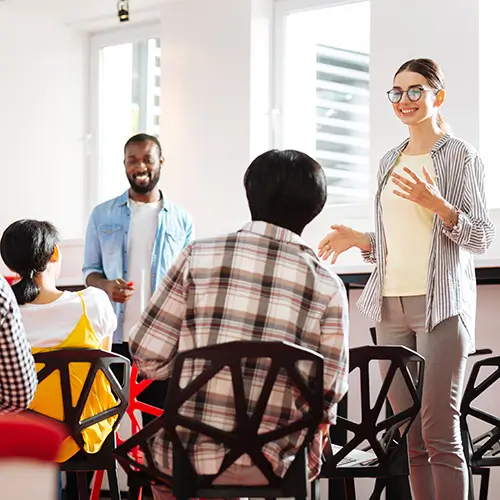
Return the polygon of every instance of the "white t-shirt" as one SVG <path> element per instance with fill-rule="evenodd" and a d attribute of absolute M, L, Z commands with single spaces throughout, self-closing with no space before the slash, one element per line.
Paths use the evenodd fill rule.
<path fill-rule="evenodd" d="M 158 216 L 162 205 L 161 201 L 150 203 L 141 203 L 130 200 L 131 218 L 128 239 L 128 281 L 133 282 L 135 287 L 133 295 L 125 305 L 124 312 L 123 335 L 123 341 L 128 343 L 129 333 L 139 320 L 151 296 L 151 266 L 152 254 L 158 226 Z"/>
<path fill-rule="evenodd" d="M 31 347 L 35 348 L 55 346 L 65 340 L 75 327 L 83 314 L 82 302 L 80 296 L 75 292 L 65 291 L 58 299 L 48 304 L 23 304 L 20 308 L 24 325 Z M 83 290 L 83 296 L 87 311 L 87 315 L 99 340 L 103 341 L 111 336 L 116 328 L 117 322 L 116 316 L 107 294 L 103 290 L 92 287 Z"/>

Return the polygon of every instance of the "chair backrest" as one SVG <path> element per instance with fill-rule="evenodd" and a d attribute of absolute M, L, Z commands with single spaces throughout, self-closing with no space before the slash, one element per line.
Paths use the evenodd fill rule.
<path fill-rule="evenodd" d="M 411 425 L 419 413 L 421 404 L 425 361 L 423 357 L 408 348 L 401 346 L 364 346 L 350 349 L 350 371 L 359 370 L 361 408 L 361 420 L 358 422 L 339 415 L 337 419 L 337 429 L 351 434 L 346 443 L 342 447 L 329 461 L 332 466 L 336 466 L 352 451 L 366 441 L 376 456 L 379 465 L 386 466 L 390 465 L 392 458 L 400 453 L 400 448 L 405 443 L 406 436 Z M 392 415 L 387 415 L 383 419 L 382 414 L 388 395 L 389 390 L 396 376 L 401 378 L 407 387 L 411 402 L 405 409 Z M 373 361 L 388 363 L 387 373 L 375 398 L 371 397 L 375 386 L 371 381 L 370 364 Z M 416 381 L 414 381 L 409 369 L 409 364 L 414 364 L 417 371 Z M 352 398 L 352 384 L 349 392 Z"/>
<path fill-rule="evenodd" d="M 59 373 L 61 386 L 64 417 L 64 422 L 68 428 L 71 436 L 82 449 L 84 445 L 82 431 L 89 427 L 117 415 L 112 430 L 116 430 L 128 406 L 129 395 L 130 361 L 117 354 L 105 351 L 92 349 L 62 349 L 53 351 L 34 354 L 35 363 L 44 365 L 38 372 L 38 383 L 40 387 L 45 379 L 55 372 Z M 100 372 L 107 381 L 116 400 L 116 405 L 88 418 L 81 418 L 95 381 Z M 70 365 L 78 363 L 88 364 L 89 368 L 76 404 L 73 406 L 73 398 Z M 111 369 L 111 365 L 123 365 L 124 375 L 124 383 L 120 384 Z"/>
<path fill-rule="evenodd" d="M 60 447 L 67 434 L 64 424 L 54 422 L 41 416 L 26 413 L 21 415 L 5 415 L 0 417 L 0 484 L 2 484 L 2 498 L 49 500 L 53 500 L 57 496 L 58 482 L 57 478 L 58 468 L 55 462 Z"/>
<path fill-rule="evenodd" d="M 178 353 L 175 359 L 167 396 L 164 415 L 155 420 L 117 449 L 116 457 L 129 474 L 132 470 L 131 466 L 148 473 L 151 477 L 169 483 L 171 479 L 156 468 L 152 455 L 146 444 L 150 437 L 163 427 L 173 444 L 175 477 L 179 469 L 186 472 L 180 477 L 185 485 L 198 485 L 205 488 L 212 485 L 214 479 L 244 455 L 248 455 L 268 480 L 270 486 L 276 487 L 283 480 L 274 473 L 271 465 L 261 449 L 268 443 L 302 432 L 305 436 L 296 457 L 302 456 L 313 438 L 322 419 L 324 403 L 323 386 L 323 357 L 313 351 L 284 342 L 263 342 L 241 341 L 209 346 Z M 224 431 L 181 413 L 183 404 L 197 395 L 218 373 L 228 368 L 231 378 L 231 389 L 235 412 L 235 427 L 229 431 Z M 296 391 L 295 405 L 304 409 L 301 418 L 269 432 L 258 433 L 270 397 L 278 376 L 288 377 Z M 218 474 L 201 478 L 196 473 L 184 444 L 178 433 L 177 426 L 207 437 L 212 441 L 222 444 L 227 451 Z M 249 376 L 248 367 L 260 360 L 267 360 L 267 372 L 255 405 L 250 404 L 247 388 L 252 376 L 252 369 Z M 139 464 L 131 459 L 129 452 L 136 446 L 140 447 L 146 457 L 147 464 Z M 196 376 L 186 385 L 184 378 L 186 365 L 188 374 L 194 365 L 201 368 Z M 308 362 L 309 376 L 304 376 L 304 365 L 298 366 L 301 362 Z M 294 468 L 295 460 L 284 477 L 297 472 Z M 250 405 L 254 409 L 249 416 Z"/>
<path fill-rule="evenodd" d="M 488 412 L 477 407 L 477 399 L 490 390 L 491 397 L 496 401 L 499 387 L 492 388 L 500 378 L 500 355 L 479 360 L 473 366 L 463 396 L 461 406 L 461 427 L 464 438 L 464 449 L 469 463 L 476 464 L 490 460 L 495 460 L 496 464 L 500 462 L 500 418 Z M 469 423 L 473 418 L 488 426 L 489 430 L 472 441 Z"/>

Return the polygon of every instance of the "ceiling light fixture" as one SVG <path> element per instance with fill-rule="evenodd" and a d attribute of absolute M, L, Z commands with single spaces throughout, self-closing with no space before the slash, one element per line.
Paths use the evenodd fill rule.
<path fill-rule="evenodd" d="M 127 0 L 119 0 L 117 4 L 118 14 L 118 15 L 120 22 L 125 22 L 129 21 L 129 1 Z"/>

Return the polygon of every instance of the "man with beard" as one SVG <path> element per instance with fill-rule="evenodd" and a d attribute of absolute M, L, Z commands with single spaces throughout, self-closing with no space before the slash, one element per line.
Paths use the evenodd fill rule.
<path fill-rule="evenodd" d="M 158 186 L 163 159 L 161 146 L 157 138 L 146 134 L 138 134 L 127 140 L 124 149 L 124 165 L 130 188 L 120 196 L 105 202 L 94 208 L 89 220 L 86 237 L 83 270 L 86 285 L 100 288 L 105 291 L 114 304 L 118 322 L 113 341 L 113 351 L 129 357 L 128 344 L 129 331 L 138 321 L 149 300 L 177 256 L 194 237 L 192 220 L 188 213 L 180 206 L 168 201 Z M 165 384 L 155 382 L 146 391 L 142 400 L 156 406 L 162 405 L 166 394 Z"/>

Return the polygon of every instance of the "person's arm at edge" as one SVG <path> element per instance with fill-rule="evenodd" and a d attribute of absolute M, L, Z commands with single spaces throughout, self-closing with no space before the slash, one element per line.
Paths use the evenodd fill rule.
<path fill-rule="evenodd" d="M 83 277 L 86 286 L 98 288 L 106 292 L 111 301 L 122 303 L 128 301 L 134 290 L 134 286 L 121 278 L 111 280 L 107 278 L 104 272 L 102 260 L 102 250 L 99 242 L 97 225 L 96 220 L 97 215 L 95 209 L 89 219 L 86 233 L 84 254 Z"/>
<path fill-rule="evenodd" d="M 155 380 L 164 380 L 170 376 L 170 363 L 177 351 L 182 323 L 185 318 L 187 305 L 186 300 L 186 287 L 189 270 L 189 260 L 192 247 L 188 246 L 181 253 L 163 279 L 162 283 L 151 299 L 139 322 L 131 331 L 129 337 L 129 345 L 131 356 L 141 375 L 148 379 Z"/>
<path fill-rule="evenodd" d="M 368 240 L 368 242 L 364 237 L 363 240 L 362 245 L 358 245 L 358 247 L 361 251 L 361 255 L 364 262 L 372 264 L 376 264 L 377 262 L 376 252 L 377 248 L 376 241 L 376 233 L 372 231 L 367 232 L 363 233 Z M 383 166 L 385 159 L 385 155 L 380 161 L 378 170 L 377 175 L 377 185 L 380 185 L 382 178 L 382 173 Z M 366 246 L 367 242 L 369 246 Z"/>
<path fill-rule="evenodd" d="M 102 262 L 102 255 L 98 237 L 98 233 L 95 208 L 90 215 L 87 227 L 84 248 L 83 278 L 86 286 L 91 286 L 105 290 L 105 284 L 107 280 L 104 274 Z"/>
<path fill-rule="evenodd" d="M 195 232 L 193 220 L 190 214 L 186 213 L 185 220 L 185 226 L 186 236 L 184 244 L 184 248 L 188 245 L 194 241 L 195 236 Z"/>
<path fill-rule="evenodd" d="M 95 287 L 88 287 L 83 291 L 85 301 L 87 305 L 87 313 L 96 333 L 101 341 L 101 349 L 107 351 L 111 351 L 113 340 L 113 335 L 117 326 L 117 318 L 114 309 L 105 292 Z"/>
<path fill-rule="evenodd" d="M 319 351 L 324 357 L 324 379 L 325 401 L 325 422 L 334 424 L 336 417 L 336 405 L 344 396 L 347 392 L 348 388 L 349 360 L 349 344 L 348 340 L 349 322 L 349 313 L 347 296 L 344 285 L 339 278 L 335 277 L 337 284 L 337 289 L 332 296 L 324 314 L 321 326 L 321 335 Z"/>
<path fill-rule="evenodd" d="M 37 386 L 37 376 L 32 351 L 25 332 L 20 312 L 12 291 L 4 279 L 0 277 L 0 413 L 13 413 L 23 411 L 28 408 L 34 397 Z"/>
<path fill-rule="evenodd" d="M 485 190 L 485 181 L 484 166 L 478 154 L 468 158 L 465 167 L 464 212 L 458 211 L 446 201 L 441 212 L 437 214 L 442 222 L 442 231 L 449 239 L 471 253 L 476 254 L 484 254 L 490 246 L 495 236 L 495 227 L 488 212 Z"/>

